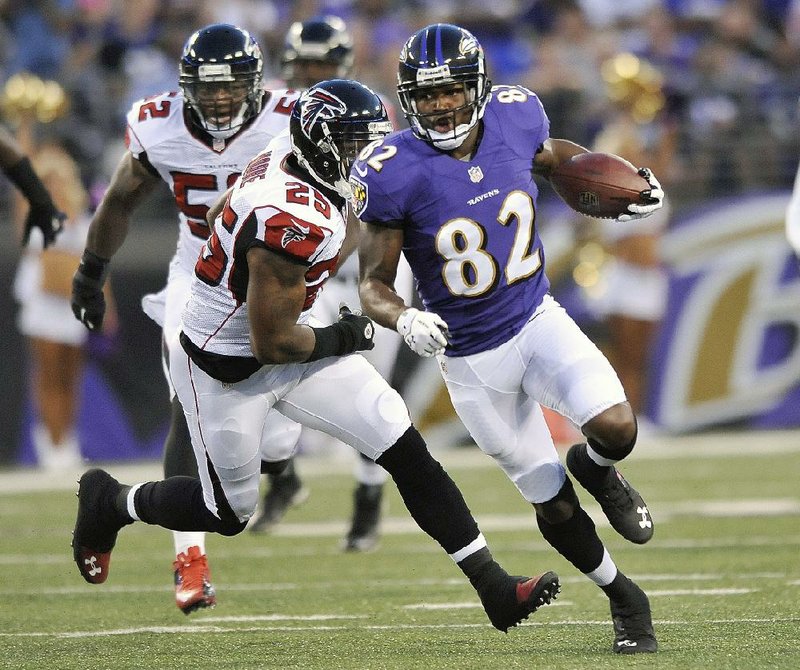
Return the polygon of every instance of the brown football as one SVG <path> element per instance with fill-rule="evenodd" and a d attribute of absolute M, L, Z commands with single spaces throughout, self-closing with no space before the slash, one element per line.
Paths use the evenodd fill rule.
<path fill-rule="evenodd" d="M 583 214 L 599 218 L 614 218 L 626 212 L 628 205 L 643 202 L 641 192 L 651 189 L 647 180 L 638 174 L 636 167 L 621 157 L 606 153 L 592 152 L 578 155 L 562 163 L 551 173 L 550 181 L 555 191 L 570 207 Z"/>

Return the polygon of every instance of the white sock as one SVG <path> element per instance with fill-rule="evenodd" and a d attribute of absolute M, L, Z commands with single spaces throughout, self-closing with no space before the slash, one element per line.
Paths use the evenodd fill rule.
<path fill-rule="evenodd" d="M 206 532 L 173 531 L 173 538 L 176 556 L 181 553 L 186 553 L 191 546 L 198 546 L 201 554 L 205 554 L 205 540 Z"/>
<path fill-rule="evenodd" d="M 130 517 L 136 521 L 141 521 L 137 514 L 135 509 L 134 498 L 136 491 L 143 485 L 140 483 L 131 486 L 127 494 L 126 501 L 127 511 Z"/>
<path fill-rule="evenodd" d="M 460 563 L 463 560 L 477 551 L 487 546 L 487 542 L 481 532 L 474 541 L 456 552 L 452 554 L 449 554 L 456 564 Z"/>
<path fill-rule="evenodd" d="M 617 567 L 606 549 L 604 549 L 604 554 L 600 564 L 597 569 L 585 575 L 599 586 L 605 586 L 611 583 L 617 575 Z"/>

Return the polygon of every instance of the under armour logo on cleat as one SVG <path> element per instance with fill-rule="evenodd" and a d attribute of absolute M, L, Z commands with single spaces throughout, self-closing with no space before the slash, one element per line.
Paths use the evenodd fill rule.
<path fill-rule="evenodd" d="M 642 529 L 647 528 L 652 528 L 652 522 L 649 517 L 649 512 L 647 507 L 637 507 L 636 512 L 642 516 L 642 518 L 639 522 L 639 524 Z"/>
<path fill-rule="evenodd" d="M 84 558 L 84 565 L 91 566 L 88 572 L 89 576 L 93 577 L 101 573 L 102 573 L 102 568 L 96 564 L 97 557 L 93 555 L 88 558 Z"/>

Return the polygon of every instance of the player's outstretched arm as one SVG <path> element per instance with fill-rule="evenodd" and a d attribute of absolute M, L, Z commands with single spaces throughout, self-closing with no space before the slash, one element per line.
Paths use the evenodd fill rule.
<path fill-rule="evenodd" d="M 362 223 L 359 241 L 359 264 L 360 272 L 359 295 L 364 313 L 380 325 L 395 331 L 399 317 L 408 307 L 404 301 L 394 290 L 394 285 L 403 242 L 402 229 L 385 227 Z"/>
<path fill-rule="evenodd" d="M 448 343 L 448 326 L 439 315 L 409 307 L 395 291 L 394 286 L 403 240 L 402 229 L 363 224 L 359 247 L 360 277 L 359 294 L 365 313 L 381 325 L 397 330 L 411 349 L 421 357 L 429 357 L 443 353 Z"/>
<path fill-rule="evenodd" d="M 144 199 L 161 180 L 130 153 L 126 152 L 118 163 L 109 186 L 103 197 L 91 222 L 87 238 L 87 248 L 101 258 L 111 259 L 126 239 L 131 217 Z"/>

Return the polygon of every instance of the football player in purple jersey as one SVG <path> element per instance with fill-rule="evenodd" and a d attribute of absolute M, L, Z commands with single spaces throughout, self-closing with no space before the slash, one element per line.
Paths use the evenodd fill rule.
<path fill-rule="evenodd" d="M 415 522 L 445 550 L 473 585 L 493 626 L 505 632 L 558 595 L 559 577 L 551 571 L 534 578 L 510 576 L 494 559 L 457 486 L 430 453 L 412 422 L 402 398 L 362 356 L 348 354 L 373 348 L 374 326 L 370 319 L 342 308 L 335 323 L 319 328 L 310 320 L 313 304 L 339 258 L 347 232 L 348 172 L 356 153 L 391 130 L 385 108 L 375 92 L 352 80 L 323 81 L 302 94 L 293 109 L 288 132 L 278 135 L 248 165 L 229 193 L 197 260 L 178 338 L 180 345 L 170 347 L 170 370 L 189 428 L 199 475 L 174 477 L 125 487 L 104 470 L 93 469 L 81 475 L 72 556 L 83 578 L 91 584 L 105 583 L 119 530 L 136 520 L 173 529 L 211 531 L 230 536 L 243 531 L 258 502 L 261 456 L 281 457 L 282 447 L 272 442 L 266 419 L 273 410 L 346 442 L 388 470 Z"/>
<path fill-rule="evenodd" d="M 631 542 L 646 543 L 653 534 L 653 522 L 644 500 L 616 470 L 615 464 L 630 454 L 636 441 L 637 422 L 616 374 L 608 361 L 548 292 L 544 251 L 536 227 L 536 173 L 546 177 L 559 163 L 588 150 L 567 140 L 550 138 L 548 118 L 536 95 L 522 86 L 490 86 L 482 47 L 470 32 L 451 24 L 433 24 L 413 34 L 401 51 L 398 75 L 399 103 L 411 127 L 370 145 L 350 170 L 355 210 L 363 224 L 360 246 L 360 296 L 365 313 L 381 325 L 397 330 L 420 356 L 436 356 L 455 410 L 480 448 L 493 457 L 536 512 L 537 523 L 547 542 L 608 595 L 615 634 L 613 652 L 628 654 L 657 650 L 647 595 L 618 569 L 582 507 L 554 445 L 540 406 L 552 408 L 579 425 L 587 441 L 572 447 L 566 457 L 568 471 L 600 504 L 614 529 Z M 401 252 L 410 263 L 425 310 L 410 308 L 392 288 Z M 618 221 L 648 216 L 662 205 L 663 191 L 649 170 L 641 171 L 652 187 L 643 204 L 631 205 Z"/>

